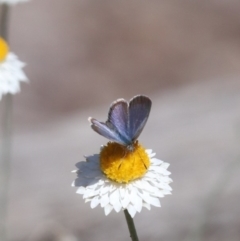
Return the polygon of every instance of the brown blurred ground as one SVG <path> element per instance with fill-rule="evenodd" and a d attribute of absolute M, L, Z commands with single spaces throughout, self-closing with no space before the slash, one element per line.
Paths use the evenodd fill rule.
<path fill-rule="evenodd" d="M 105 120 L 109 103 L 120 97 L 129 98 L 139 93 L 148 94 L 153 100 L 153 108 L 148 124 L 140 139 L 146 146 L 155 149 L 159 158 L 171 163 L 170 169 L 173 180 L 173 195 L 162 199 L 162 208 L 144 212 L 136 216 L 136 224 L 139 231 L 140 240 L 216 240 L 220 241 L 227 240 L 236 241 L 240 239 L 239 186 L 239 173 L 240 79 L 240 1 L 193 1 L 189 0 L 149 1 L 86 1 L 36 0 L 29 3 L 16 6 L 12 11 L 10 38 L 13 51 L 28 64 L 26 71 L 30 81 L 30 85 L 23 85 L 21 94 L 15 96 L 15 132 L 8 220 L 9 240 L 13 241 L 28 240 L 75 240 L 91 241 L 98 240 L 128 240 L 128 234 L 123 215 L 112 214 L 106 219 L 101 209 L 91 210 L 70 185 L 75 176 L 70 173 L 75 163 L 81 160 L 83 155 L 97 152 L 100 144 L 105 143 L 104 139 L 92 132 L 86 120 L 89 115 Z"/>
<path fill-rule="evenodd" d="M 36 115 L 41 112 L 55 114 L 80 110 L 110 102 L 117 97 L 130 97 L 138 93 L 144 93 L 149 94 L 170 87 L 174 88 L 193 81 L 207 81 L 212 78 L 226 79 L 230 76 L 239 75 L 240 69 L 240 30 L 239 1 L 173 1 L 90 1 L 36 0 L 26 4 L 19 5 L 13 9 L 10 35 L 13 50 L 19 54 L 29 65 L 26 69 L 32 85 L 24 87 L 24 95 L 18 96 L 17 100 L 21 103 L 25 110 L 32 108 L 36 111 Z"/>

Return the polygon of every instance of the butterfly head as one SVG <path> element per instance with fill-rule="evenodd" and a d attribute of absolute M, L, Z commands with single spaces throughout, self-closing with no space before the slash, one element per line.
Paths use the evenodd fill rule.
<path fill-rule="evenodd" d="M 135 141 L 130 144 L 125 146 L 127 151 L 129 152 L 133 152 L 138 144 L 138 141 Z"/>

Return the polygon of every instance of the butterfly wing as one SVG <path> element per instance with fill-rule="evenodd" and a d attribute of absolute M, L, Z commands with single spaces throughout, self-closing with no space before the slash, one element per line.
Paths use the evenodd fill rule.
<path fill-rule="evenodd" d="M 131 138 L 132 142 L 134 141 L 138 138 L 142 131 L 148 119 L 149 114 L 151 109 L 151 104 L 152 104 L 151 100 L 147 97 L 142 95 L 139 95 L 132 98 L 129 103 L 129 135 Z"/>
<path fill-rule="evenodd" d="M 118 143 L 122 145 L 126 145 L 124 141 L 123 141 L 121 137 L 115 128 L 112 124 L 107 122 L 107 123 L 100 122 L 97 120 L 93 118 L 89 117 L 89 119 L 88 119 L 91 124 L 91 128 L 99 134 L 105 137 L 110 140 Z"/>
<path fill-rule="evenodd" d="M 128 109 L 128 103 L 126 100 L 122 99 L 118 99 L 117 101 L 114 101 L 110 107 L 110 109 L 108 115 L 107 125 L 109 124 L 113 126 L 114 126 L 114 129 L 118 132 L 120 139 L 126 144 L 124 145 L 128 145 L 131 143 L 131 139 L 128 132 L 128 124 L 129 120 Z"/>

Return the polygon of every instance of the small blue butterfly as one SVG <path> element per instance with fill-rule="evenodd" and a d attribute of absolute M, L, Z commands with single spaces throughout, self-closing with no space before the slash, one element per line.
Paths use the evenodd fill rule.
<path fill-rule="evenodd" d="M 127 147 L 128 150 L 133 151 L 133 145 L 141 133 L 148 119 L 151 108 L 152 101 L 146 96 L 141 95 L 137 95 L 130 100 L 129 103 L 123 99 L 119 99 L 113 102 L 110 107 L 108 115 L 108 118 L 106 122 L 100 122 L 90 116 L 88 120 L 90 121 L 92 129 L 101 135 L 112 141 L 113 141 Z"/>

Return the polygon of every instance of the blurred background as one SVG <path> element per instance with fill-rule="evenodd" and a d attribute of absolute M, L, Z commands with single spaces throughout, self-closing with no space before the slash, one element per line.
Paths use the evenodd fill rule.
<path fill-rule="evenodd" d="M 240 239 L 239 183 L 240 179 L 240 35 L 240 1 L 236 0 L 177 0 L 123 1 L 104 0 L 100 1 L 88 0 L 69 1 L 63 0 L 33 0 L 27 3 L 19 4 L 11 8 L 10 29 L 9 35 L 11 50 L 18 55 L 21 60 L 27 63 L 25 71 L 30 81 L 30 84 L 22 84 L 21 93 L 14 96 L 14 130 L 7 221 L 7 230 L 10 241 L 59 241 L 130 240 L 123 213 L 112 213 L 106 218 L 101 208 L 91 209 L 71 185 L 76 176 L 71 171 L 75 169 L 75 163 L 84 160 L 83 155 L 97 153 L 101 144 L 108 141 L 92 131 L 87 120 L 89 116 L 105 121 L 110 103 L 120 97 L 128 100 L 136 94 L 147 94 L 154 102 L 148 122 L 140 138 L 141 143 L 156 152 L 158 158 L 170 163 L 173 194 L 161 200 L 162 207 L 143 211 L 134 217 L 140 240 L 190 241 L 236 241 Z"/>

